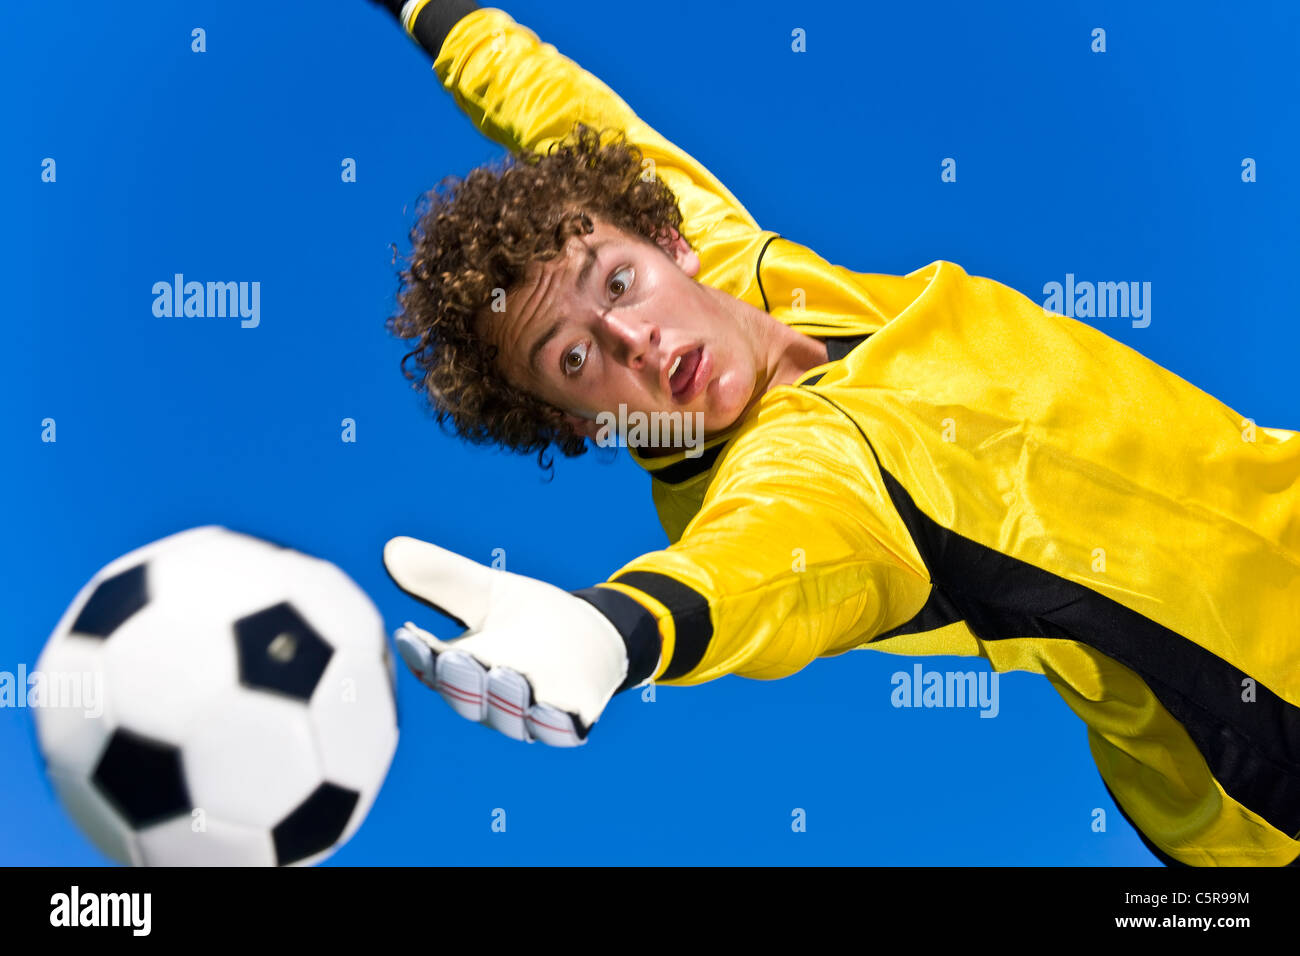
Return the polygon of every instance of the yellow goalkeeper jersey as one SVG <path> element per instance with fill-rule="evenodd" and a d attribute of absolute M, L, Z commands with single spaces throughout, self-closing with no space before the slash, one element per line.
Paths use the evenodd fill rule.
<path fill-rule="evenodd" d="M 697 279 L 752 304 L 799 331 L 828 339 L 831 361 L 770 392 L 728 432 L 711 438 L 699 458 L 632 456 L 650 473 L 653 498 L 671 545 L 636 558 L 591 592 L 618 592 L 636 603 L 639 633 L 654 632 L 658 683 L 689 686 L 731 673 L 766 680 L 793 674 L 815 659 L 857 649 L 985 657 L 995 670 L 1043 673 L 1087 727 L 1092 757 L 1122 812 L 1163 860 L 1194 865 L 1288 864 L 1300 857 L 1300 439 L 1294 431 L 1263 427 L 1087 324 L 1048 311 L 1009 287 L 938 260 L 905 276 L 854 272 L 760 226 L 702 165 L 648 126 L 609 88 L 501 10 L 482 7 L 456 21 L 433 61 L 438 80 L 485 135 L 514 151 L 541 150 L 580 122 L 623 130 L 680 200 L 684 234 L 702 261 Z"/>

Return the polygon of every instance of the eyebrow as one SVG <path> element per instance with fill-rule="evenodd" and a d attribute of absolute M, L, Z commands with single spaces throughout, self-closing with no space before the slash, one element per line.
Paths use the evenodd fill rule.
<path fill-rule="evenodd" d="M 592 268 L 597 264 L 597 252 L 604 246 L 609 244 L 612 240 L 606 239 L 591 245 L 583 244 L 586 251 L 586 258 L 579 272 L 576 285 L 579 290 L 583 290 L 588 282 Z M 539 353 L 552 338 L 557 334 L 562 323 L 562 319 L 556 319 L 529 349 L 529 365 L 531 370 L 536 372 L 537 360 Z"/>

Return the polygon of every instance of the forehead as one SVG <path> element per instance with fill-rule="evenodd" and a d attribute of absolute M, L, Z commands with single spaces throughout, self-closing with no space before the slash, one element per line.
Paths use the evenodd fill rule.
<path fill-rule="evenodd" d="M 641 237 L 593 217 L 593 230 L 590 234 L 570 236 L 560 253 L 547 260 L 534 260 L 528 263 L 522 280 L 513 288 L 506 291 L 506 314 L 518 318 L 522 315 L 531 319 L 544 298 L 547 304 L 556 303 L 576 292 L 576 282 L 584 265 L 590 260 L 593 251 L 598 255 L 604 250 L 617 246 L 626 247 L 643 241 Z"/>
<path fill-rule="evenodd" d="M 580 295 L 577 285 L 581 271 L 588 262 L 612 248 L 641 244 L 645 239 L 592 216 L 593 232 L 583 235 L 571 236 L 561 253 L 548 260 L 534 260 L 526 267 L 524 277 L 516 286 L 495 295 L 496 309 L 490 304 L 478 314 L 478 332 L 488 342 L 498 347 L 497 365 L 512 382 L 521 387 L 534 384 L 535 378 L 529 367 L 529 353 L 533 345 Z"/>

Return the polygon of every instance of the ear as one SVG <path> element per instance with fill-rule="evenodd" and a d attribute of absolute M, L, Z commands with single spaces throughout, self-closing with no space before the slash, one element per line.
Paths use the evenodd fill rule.
<path fill-rule="evenodd" d="M 661 239 L 659 245 L 688 277 L 694 277 L 700 271 L 700 261 L 698 255 L 676 229 L 669 227 L 670 239 Z"/>
<path fill-rule="evenodd" d="M 596 421 L 579 417 L 571 414 L 566 413 L 563 417 L 568 424 L 578 433 L 593 440 L 597 438 L 602 426 Z"/>

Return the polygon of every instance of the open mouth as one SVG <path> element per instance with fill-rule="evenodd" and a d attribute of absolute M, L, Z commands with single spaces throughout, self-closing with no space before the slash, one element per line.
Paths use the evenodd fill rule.
<path fill-rule="evenodd" d="M 702 354 L 702 347 L 697 348 L 679 357 L 670 371 L 669 382 L 673 398 L 678 401 L 685 401 L 693 390 L 701 362 Z"/>

